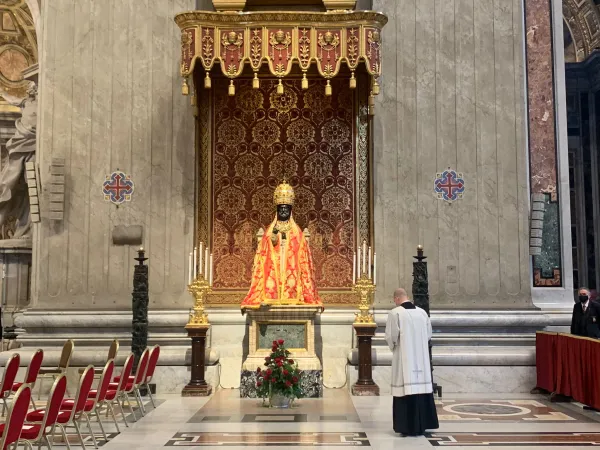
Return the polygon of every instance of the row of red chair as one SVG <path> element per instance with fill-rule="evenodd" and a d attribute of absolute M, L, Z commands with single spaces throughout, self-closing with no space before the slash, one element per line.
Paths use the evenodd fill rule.
<path fill-rule="evenodd" d="M 146 349 L 140 358 L 136 372 L 133 374 L 134 355 L 130 354 L 127 358 L 120 375 L 114 377 L 114 359 L 109 359 L 101 373 L 98 389 L 92 389 L 95 373 L 93 366 L 88 366 L 82 373 L 75 398 L 65 398 L 67 382 L 65 373 L 58 375 L 51 390 L 46 409 L 36 409 L 28 413 L 29 402 L 33 402 L 31 392 L 33 385 L 27 382 L 30 372 L 35 371 L 37 360 L 33 365 L 33 358 L 24 383 L 20 383 L 8 413 L 6 424 L 0 426 L 0 450 L 4 450 L 13 443 L 20 441 L 30 448 L 32 443 L 40 445 L 45 442 L 51 448 L 49 436 L 53 435 L 56 427 L 60 428 L 67 446 L 70 450 L 65 427 L 74 427 L 84 449 L 85 445 L 79 422 L 86 420 L 95 448 L 98 447 L 91 425 L 90 416 L 96 416 L 104 438 L 108 440 L 100 415 L 101 409 L 106 408 L 106 416 L 110 411 L 118 433 L 120 430 L 113 407 L 115 403 L 120 409 L 125 426 L 129 426 L 123 408 L 124 402 L 128 402 L 133 418 L 137 419 L 129 398 L 130 393 L 135 396 L 142 416 L 146 415 L 140 390 L 145 387 L 149 394 L 153 406 L 156 407 L 148 386 L 156 369 L 161 347 L 155 346 L 152 350 Z M 18 371 L 18 353 L 7 362 L 2 387 L 5 383 L 7 371 L 12 370 L 15 359 Z M 10 385 L 15 388 L 14 377 Z"/>

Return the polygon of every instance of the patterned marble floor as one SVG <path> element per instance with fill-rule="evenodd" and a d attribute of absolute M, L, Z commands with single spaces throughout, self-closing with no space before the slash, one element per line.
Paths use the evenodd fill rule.
<path fill-rule="evenodd" d="M 178 396 L 162 396 L 156 411 L 148 406 L 149 414 L 118 435 L 114 434 L 114 425 L 108 424 L 109 442 L 102 441 L 100 430 L 93 429 L 99 445 L 108 450 L 145 449 L 151 450 L 184 447 L 188 449 L 207 449 L 226 448 L 231 450 L 252 448 L 273 450 L 294 448 L 303 449 L 329 449 L 349 447 L 373 448 L 378 450 L 447 447 L 462 449 L 492 446 L 496 449 L 544 447 L 557 449 L 600 447 L 600 414 L 584 410 L 578 404 L 551 404 L 540 396 L 506 394 L 490 396 L 454 395 L 438 400 L 437 406 L 441 424 L 439 429 L 419 438 L 402 438 L 393 433 L 391 426 L 391 397 L 352 397 L 344 390 L 326 390 L 324 399 L 303 399 L 292 410 L 276 410 L 263 408 L 259 399 L 240 399 L 238 390 L 220 390 L 210 398 L 182 398 Z M 55 448 L 67 448 L 59 440 Z M 87 435 L 86 444 L 91 444 Z"/>

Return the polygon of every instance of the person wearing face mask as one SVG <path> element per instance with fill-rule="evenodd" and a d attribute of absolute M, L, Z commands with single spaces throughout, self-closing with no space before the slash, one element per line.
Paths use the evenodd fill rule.
<path fill-rule="evenodd" d="M 574 305 L 571 326 L 571 334 L 581 336 L 595 338 L 600 338 L 600 305 L 590 299 L 590 293 L 589 289 L 583 287 L 578 290 L 578 302 Z"/>

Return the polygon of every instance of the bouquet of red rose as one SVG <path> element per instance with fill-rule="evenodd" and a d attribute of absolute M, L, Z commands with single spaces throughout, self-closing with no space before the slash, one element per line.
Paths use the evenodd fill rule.
<path fill-rule="evenodd" d="M 267 398 L 271 399 L 275 395 L 285 396 L 291 400 L 302 397 L 302 392 L 300 386 L 301 373 L 293 359 L 289 359 L 290 353 L 284 346 L 284 340 L 281 339 L 277 341 L 273 341 L 272 351 L 271 355 L 265 358 L 265 365 L 266 369 L 257 368 L 257 380 L 256 384 L 258 397 Z"/>

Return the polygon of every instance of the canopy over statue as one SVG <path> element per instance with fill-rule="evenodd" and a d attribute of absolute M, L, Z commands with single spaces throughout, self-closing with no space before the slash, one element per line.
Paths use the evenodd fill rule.
<path fill-rule="evenodd" d="M 264 234 L 258 246 L 253 265 L 253 274 L 249 292 L 241 304 L 242 309 L 249 308 L 259 308 L 262 304 L 273 305 L 312 305 L 323 306 L 316 287 L 314 266 L 307 240 L 299 226 L 293 221 L 292 212 L 295 196 L 292 186 L 284 182 L 275 189 L 274 196 L 274 203 L 277 209 L 276 217 Z"/>

